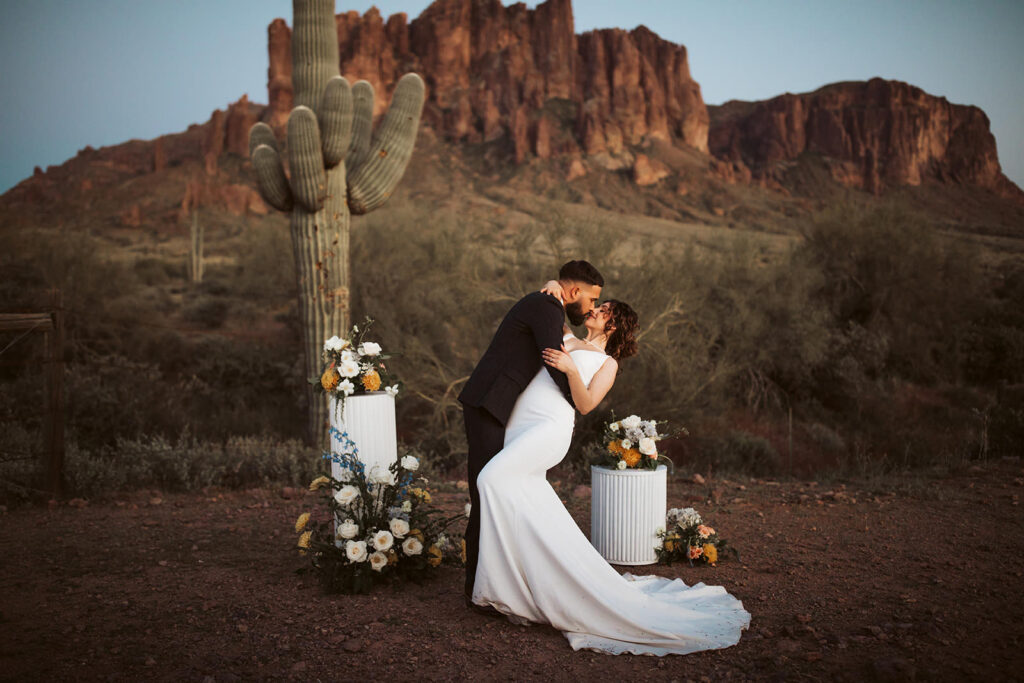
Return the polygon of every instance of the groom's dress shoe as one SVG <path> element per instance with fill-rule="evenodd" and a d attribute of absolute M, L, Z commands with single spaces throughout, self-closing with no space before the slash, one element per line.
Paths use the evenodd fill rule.
<path fill-rule="evenodd" d="M 488 605 L 479 605 L 473 602 L 471 596 L 467 594 L 464 594 L 465 603 L 468 608 L 478 613 L 490 616 L 504 616 L 500 612 L 493 607 Z"/>

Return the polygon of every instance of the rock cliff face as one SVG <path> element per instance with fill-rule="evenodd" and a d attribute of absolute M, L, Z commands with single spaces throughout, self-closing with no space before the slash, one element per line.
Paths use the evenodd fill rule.
<path fill-rule="evenodd" d="M 732 102 L 712 109 L 709 151 L 736 169 L 749 169 L 756 178 L 772 180 L 784 163 L 809 153 L 821 156 L 828 164 L 833 177 L 844 184 L 877 193 L 899 185 L 918 185 L 926 179 L 988 188 L 1004 196 L 1021 198 L 1021 191 L 1002 174 L 987 117 L 978 107 L 956 105 L 902 82 L 875 79 L 865 82 L 835 83 L 808 94 L 787 94 L 762 102 Z"/>
<path fill-rule="evenodd" d="M 361 16 L 354 11 L 336 16 L 342 74 L 352 81 L 365 78 L 381 94 L 376 105 L 383 108 L 398 77 L 412 69 L 422 74 L 429 87 L 423 120 L 449 139 L 474 142 L 509 137 L 518 161 L 531 154 L 542 157 L 578 151 L 588 154 L 613 153 L 648 136 L 674 140 L 706 152 L 709 118 L 697 83 L 691 78 L 685 48 L 663 40 L 642 26 L 630 32 L 614 29 L 575 34 L 570 0 L 549 0 L 531 10 L 521 3 L 506 7 L 498 0 L 437 0 L 411 23 L 404 14 L 393 15 L 386 22 L 375 8 Z M 269 26 L 270 67 L 268 77 L 271 126 L 282 127 L 291 108 L 290 31 L 281 19 Z"/>

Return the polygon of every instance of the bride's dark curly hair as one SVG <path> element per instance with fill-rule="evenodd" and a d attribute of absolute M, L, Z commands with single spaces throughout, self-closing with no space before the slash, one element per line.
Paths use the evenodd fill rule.
<path fill-rule="evenodd" d="M 638 330 L 638 317 L 635 311 L 627 304 L 618 300 L 610 299 L 605 302 L 609 304 L 610 318 L 606 325 L 605 332 L 609 334 L 604 351 L 616 360 L 620 361 L 636 354 L 638 350 L 638 344 L 635 338 Z M 608 331 L 614 327 L 614 331 Z"/>

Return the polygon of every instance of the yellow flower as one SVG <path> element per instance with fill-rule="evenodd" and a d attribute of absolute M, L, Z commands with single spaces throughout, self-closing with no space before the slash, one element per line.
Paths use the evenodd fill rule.
<path fill-rule="evenodd" d="M 310 546 L 310 540 L 312 535 L 312 531 L 305 531 L 300 537 L 298 543 L 298 547 L 302 549 L 308 549 Z"/>
<path fill-rule="evenodd" d="M 307 524 L 310 518 L 311 514 L 307 512 L 301 514 L 298 518 L 295 524 L 295 532 L 297 533 L 303 530 Z"/>
<path fill-rule="evenodd" d="M 623 451 L 621 458 L 626 461 L 628 467 L 633 467 L 637 465 L 641 459 L 641 455 L 639 451 L 635 449 L 629 449 Z"/>
<path fill-rule="evenodd" d="M 379 375 L 376 371 L 372 370 L 364 375 L 363 374 L 362 381 L 363 387 L 368 391 L 378 391 L 381 385 L 381 379 Z"/>
<path fill-rule="evenodd" d="M 436 545 L 431 545 L 427 552 L 427 561 L 430 566 L 436 567 L 441 563 L 443 555 L 441 549 Z"/>
<path fill-rule="evenodd" d="M 407 535 L 407 537 L 415 537 L 422 543 L 425 541 L 424 536 L 422 532 L 417 528 L 411 530 Z"/>
<path fill-rule="evenodd" d="M 397 562 L 398 558 L 397 554 L 394 549 L 389 549 L 386 554 L 389 565 Z"/>
<path fill-rule="evenodd" d="M 341 379 L 340 374 L 334 367 L 333 362 L 324 373 L 321 378 L 321 386 L 327 391 L 333 391 L 337 386 Z"/>
<path fill-rule="evenodd" d="M 409 494 L 419 499 L 425 503 L 431 503 L 431 497 L 429 492 L 420 488 L 409 488 Z"/>
<path fill-rule="evenodd" d="M 620 440 L 612 440 L 607 446 L 608 451 L 614 455 L 617 455 L 623 452 L 623 450 L 619 441 Z"/>
<path fill-rule="evenodd" d="M 466 564 L 467 560 L 466 548 L 466 544 L 465 539 L 462 539 L 460 543 L 461 547 L 460 558 L 463 564 Z"/>
<path fill-rule="evenodd" d="M 675 550 L 679 539 L 678 535 L 672 535 L 666 537 L 664 543 L 664 550 L 671 552 Z"/>
<path fill-rule="evenodd" d="M 718 557 L 717 553 L 717 549 L 715 545 L 708 543 L 703 545 L 703 553 L 705 558 L 707 562 L 713 565 L 717 562 Z"/>
<path fill-rule="evenodd" d="M 309 491 L 314 491 L 329 483 L 329 478 L 325 476 L 320 476 L 312 481 L 309 486 Z"/>

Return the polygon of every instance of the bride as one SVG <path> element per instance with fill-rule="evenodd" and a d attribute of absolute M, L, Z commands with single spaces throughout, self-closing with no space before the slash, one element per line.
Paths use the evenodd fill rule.
<path fill-rule="evenodd" d="M 481 521 L 479 555 L 472 598 L 476 605 L 490 606 L 517 623 L 546 623 L 562 631 L 575 650 L 586 648 L 613 654 L 681 654 L 735 645 L 751 619 L 740 602 L 720 587 L 650 576 L 619 575 L 590 544 L 545 478 L 546 471 L 560 462 L 570 446 L 575 414 L 546 369 L 542 368 L 518 398 L 506 426 L 504 448 L 487 463 L 478 476 Z M 610 299 L 586 316 L 586 339 L 577 339 L 566 327 L 562 349 L 545 349 L 543 361 L 567 374 L 574 404 L 584 415 L 596 407 L 612 387 L 621 361 L 636 353 L 637 315 L 626 303 Z M 557 296 L 557 283 L 549 283 L 546 289 Z"/>

